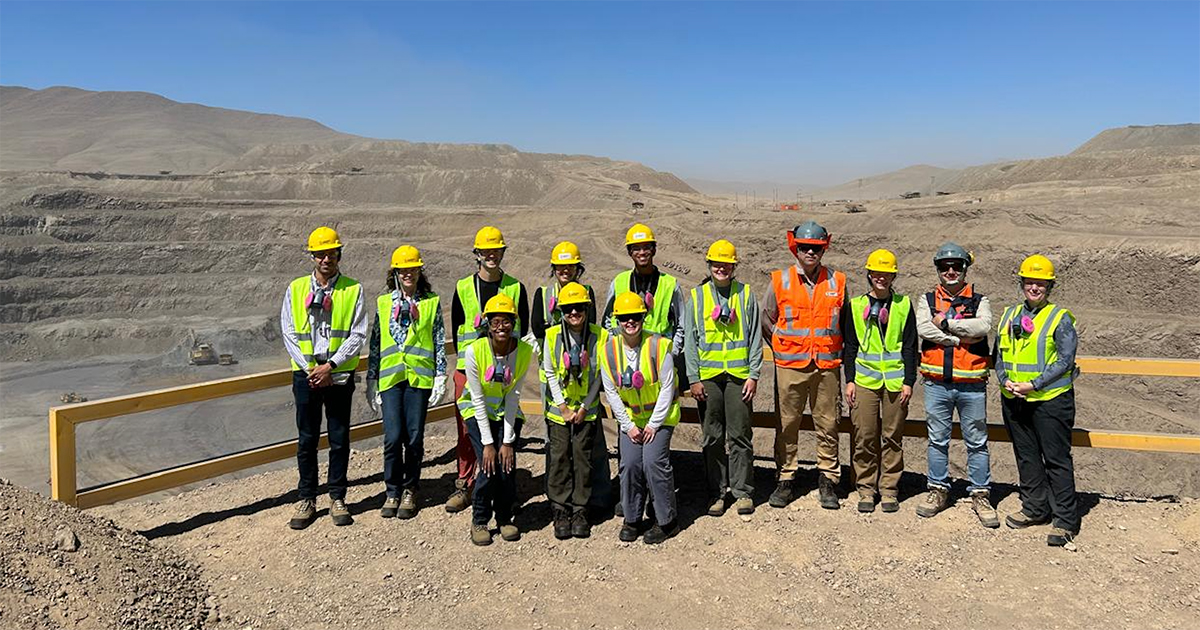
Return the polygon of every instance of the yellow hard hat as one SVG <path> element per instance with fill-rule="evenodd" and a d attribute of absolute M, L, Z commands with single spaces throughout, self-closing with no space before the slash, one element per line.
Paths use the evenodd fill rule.
<path fill-rule="evenodd" d="M 476 234 L 474 242 L 474 249 L 498 249 L 506 247 L 502 233 L 498 228 L 491 226 L 485 226 L 479 230 Z"/>
<path fill-rule="evenodd" d="M 636 314 L 644 314 L 647 312 L 645 303 L 642 297 L 635 293 L 627 291 L 617 296 L 614 301 L 613 315 L 618 316 Z"/>
<path fill-rule="evenodd" d="M 1019 276 L 1023 278 L 1046 280 L 1052 281 L 1056 279 L 1055 271 L 1053 263 L 1045 256 L 1038 254 L 1034 254 L 1024 259 L 1019 268 Z"/>
<path fill-rule="evenodd" d="M 586 304 L 592 302 L 587 289 L 582 285 L 575 282 L 571 282 L 561 288 L 558 294 L 557 303 L 559 307 L 572 304 Z"/>
<path fill-rule="evenodd" d="M 627 246 L 640 243 L 656 243 L 655 235 L 649 226 L 640 223 L 636 223 L 627 231 L 625 243 Z"/>
<path fill-rule="evenodd" d="M 552 250 L 550 263 L 553 265 L 566 264 L 580 264 L 582 261 L 578 246 L 568 241 L 564 241 L 557 244 Z"/>
<path fill-rule="evenodd" d="M 721 239 L 712 243 L 707 252 L 706 260 L 710 262 L 716 262 L 736 264 L 738 261 L 735 247 L 729 240 Z"/>
<path fill-rule="evenodd" d="M 517 315 L 516 307 L 511 297 L 503 293 L 499 293 L 487 301 L 484 310 L 484 315 L 489 317 L 493 315 L 504 314 L 510 315 L 515 319 Z"/>
<path fill-rule="evenodd" d="M 391 257 L 391 268 L 400 269 L 418 267 L 424 266 L 420 253 L 415 247 L 407 245 L 403 245 L 394 250 Z"/>
<path fill-rule="evenodd" d="M 324 251 L 343 247 L 338 234 L 335 230 L 329 227 L 323 226 L 312 231 L 308 238 L 308 245 L 307 249 L 311 252 Z"/>
<path fill-rule="evenodd" d="M 894 253 L 886 249 L 876 249 L 869 254 L 865 267 L 867 270 L 872 271 L 890 273 L 898 273 L 897 259 Z"/>

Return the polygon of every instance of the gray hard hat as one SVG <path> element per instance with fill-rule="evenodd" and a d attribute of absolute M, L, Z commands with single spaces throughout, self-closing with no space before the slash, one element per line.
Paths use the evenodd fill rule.
<path fill-rule="evenodd" d="M 828 231 L 822 226 L 810 220 L 795 227 L 792 232 L 795 242 L 807 242 L 828 244 L 830 237 Z"/>
<path fill-rule="evenodd" d="M 940 246 L 933 259 L 935 264 L 941 261 L 948 260 L 961 260 L 968 266 L 973 263 L 973 255 L 964 248 L 953 242 L 946 242 Z"/>

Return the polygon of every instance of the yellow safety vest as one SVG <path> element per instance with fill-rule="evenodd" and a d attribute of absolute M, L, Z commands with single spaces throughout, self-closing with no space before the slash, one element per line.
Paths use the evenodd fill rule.
<path fill-rule="evenodd" d="M 389 292 L 377 297 L 377 314 L 380 343 L 378 386 L 380 392 L 385 391 L 406 380 L 413 388 L 432 389 L 435 375 L 435 351 L 433 335 L 433 323 L 440 307 L 440 298 L 436 295 L 429 295 L 417 302 L 418 312 L 416 320 L 410 323 L 405 339 L 405 345 L 401 348 L 391 334 L 390 325 L 394 305 L 393 294 Z"/>
<path fill-rule="evenodd" d="M 661 383 L 658 370 L 661 362 L 671 350 L 671 341 L 658 335 L 649 335 L 644 333 L 639 351 L 639 366 L 644 378 L 644 384 L 640 390 L 632 387 L 624 387 L 621 378 L 626 369 L 623 338 L 619 335 L 609 335 L 607 340 L 603 343 L 604 351 L 601 355 L 600 369 L 608 373 L 616 387 L 619 395 L 632 422 L 639 428 L 645 427 L 654 411 L 661 388 Z M 678 396 L 674 396 L 663 426 L 676 426 L 680 419 L 680 406 Z"/>
<path fill-rule="evenodd" d="M 556 306 L 553 310 L 550 306 L 550 300 L 553 296 L 557 301 L 557 296 L 561 286 L 556 282 L 550 285 L 541 287 L 542 304 L 545 326 L 548 334 L 549 329 L 554 325 L 559 325 L 562 321 L 562 311 Z M 542 384 L 546 384 L 546 378 L 543 370 L 538 369 L 539 380 Z M 593 293 L 590 285 L 583 285 L 590 296 Z M 542 351 L 546 351 L 543 346 Z M 541 363 L 539 356 L 539 364 Z"/>
<path fill-rule="evenodd" d="M 332 294 L 331 328 L 329 352 L 333 355 L 349 336 L 355 308 L 361 293 L 361 285 L 355 280 L 344 275 L 339 275 Z M 316 366 L 312 336 L 311 322 L 305 301 L 311 290 L 312 276 L 304 276 L 291 281 L 290 288 L 292 317 L 299 347 L 307 362 L 306 366 L 301 366 L 291 360 L 292 371 L 311 369 Z M 356 353 L 332 371 L 337 372 L 352 372 L 357 368 L 359 357 Z"/>
<path fill-rule="evenodd" d="M 690 294 L 696 325 L 702 328 L 697 346 L 699 361 L 699 376 L 701 380 L 710 380 L 723 373 L 739 379 L 747 379 L 750 373 L 749 360 L 748 334 L 745 328 L 745 315 L 754 305 L 748 286 L 734 280 L 731 285 L 728 306 L 735 315 L 729 323 L 711 319 L 711 312 L 720 303 L 714 282 L 707 282 L 693 289 Z"/>
<path fill-rule="evenodd" d="M 517 341 L 517 359 L 511 381 L 506 385 L 502 382 L 490 381 L 486 379 L 487 370 L 495 363 L 489 338 L 483 337 L 472 343 L 473 352 L 489 418 L 492 421 L 502 421 L 505 410 L 504 399 L 523 379 L 532 360 L 533 348 L 527 342 Z M 464 422 L 475 421 L 475 411 L 469 386 L 464 388 L 457 404 Z M 518 407 L 517 420 L 524 420 L 523 414 Z"/>
<path fill-rule="evenodd" d="M 654 298 L 653 308 L 648 310 L 644 320 L 643 329 L 651 333 L 669 337 L 674 333 L 671 328 L 674 323 L 670 321 L 669 314 L 672 300 L 677 284 L 677 279 L 669 274 L 660 272 Z M 631 277 L 634 271 L 627 270 L 618 274 L 614 280 L 614 287 L 615 295 L 619 295 L 627 291 L 632 291 Z M 615 315 L 608 322 L 609 327 L 614 330 L 618 330 Z"/>
<path fill-rule="evenodd" d="M 1008 380 L 1016 383 L 1032 381 L 1057 361 L 1057 352 L 1053 334 L 1064 317 L 1069 317 L 1073 324 L 1077 320 L 1069 310 L 1047 303 L 1033 317 L 1034 332 L 1016 337 L 1012 336 L 1012 322 L 1021 315 L 1023 308 L 1020 304 L 1007 308 L 998 325 L 998 343 L 1000 358 L 1000 364 L 1006 372 Z M 1058 380 L 1026 394 L 1026 399 L 1030 401 L 1043 401 L 1052 399 L 1071 389 L 1079 368 L 1073 367 Z M 1012 399 L 1013 394 L 1002 388 L 1002 396 Z"/>
<path fill-rule="evenodd" d="M 457 355 L 456 364 L 456 370 L 463 370 L 465 366 L 464 357 L 466 348 L 476 340 L 482 337 L 486 337 L 475 324 L 475 317 L 483 310 L 475 288 L 477 273 L 457 281 L 456 290 L 464 316 L 464 322 L 458 328 L 456 350 Z M 515 304 L 519 305 L 521 301 L 521 285 L 519 281 L 504 273 L 500 283 L 499 291 L 509 296 Z M 521 321 L 518 316 L 514 324 L 514 336 L 520 336 Z"/>
<path fill-rule="evenodd" d="M 903 331 L 911 310 L 911 300 L 906 296 L 893 293 L 888 309 L 889 313 L 886 331 L 882 331 L 877 321 L 873 319 L 869 322 L 864 320 L 863 313 L 869 307 L 870 299 L 867 295 L 852 298 L 850 309 L 859 346 L 855 364 L 855 385 L 874 390 L 885 388 L 892 393 L 901 391 L 904 383 L 905 367 L 902 355 Z"/>
<path fill-rule="evenodd" d="M 581 371 L 581 380 L 568 379 L 568 370 L 563 363 L 563 355 L 565 348 L 563 337 L 564 333 L 561 325 L 547 328 L 543 352 L 550 352 L 552 367 L 559 380 L 565 402 L 572 408 L 579 408 L 587 396 L 593 379 L 599 378 L 597 350 L 605 333 L 602 328 L 594 324 L 589 324 L 588 331 L 587 351 L 589 355 L 589 364 Z M 547 386 L 544 393 L 544 414 L 547 420 L 560 424 L 565 424 L 558 406 L 554 403 Z M 585 421 L 595 421 L 598 417 L 600 405 L 599 394 L 586 411 Z M 545 371 L 538 370 L 544 376 Z"/>

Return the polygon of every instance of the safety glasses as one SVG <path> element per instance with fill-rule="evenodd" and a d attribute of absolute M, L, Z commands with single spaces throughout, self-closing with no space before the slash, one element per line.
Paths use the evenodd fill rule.
<path fill-rule="evenodd" d="M 586 306 L 579 304 L 571 304 L 569 305 L 565 305 L 560 308 L 563 314 L 568 314 L 582 313 L 586 312 Z"/>
<path fill-rule="evenodd" d="M 824 251 L 824 247 L 820 245 L 815 244 L 803 243 L 799 243 L 796 250 L 808 253 L 820 253 Z"/>
<path fill-rule="evenodd" d="M 939 272 L 945 272 L 952 269 L 959 272 L 963 271 L 965 269 L 965 265 L 961 262 L 955 261 L 949 261 L 947 262 L 941 262 L 937 263 L 937 268 Z"/>
<path fill-rule="evenodd" d="M 322 251 L 310 252 L 311 257 L 315 260 L 332 259 L 336 259 L 338 256 L 338 252 L 335 248 L 331 250 L 326 250 Z"/>
<path fill-rule="evenodd" d="M 627 314 L 625 315 L 620 315 L 616 317 L 617 321 L 621 323 L 637 322 L 641 322 L 644 317 L 642 314 Z"/>

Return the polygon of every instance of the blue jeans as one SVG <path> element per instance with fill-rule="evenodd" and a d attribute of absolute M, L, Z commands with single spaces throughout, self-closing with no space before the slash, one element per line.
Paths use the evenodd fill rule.
<path fill-rule="evenodd" d="M 967 461 L 970 480 L 969 491 L 989 490 L 991 481 L 989 452 L 987 442 L 986 403 L 986 382 L 972 383 L 947 383 L 930 379 L 924 379 L 924 399 L 928 437 L 928 487 L 949 489 L 948 460 L 949 443 L 951 439 L 954 410 L 958 410 L 961 430 L 968 454 Z"/>
<path fill-rule="evenodd" d="M 381 393 L 384 434 L 384 479 L 388 497 L 398 498 L 402 489 L 417 489 L 419 482 L 421 465 L 424 453 L 423 438 L 428 402 L 432 390 L 411 387 L 407 381 L 403 381 Z"/>
<path fill-rule="evenodd" d="M 327 425 L 329 448 L 329 464 L 327 472 L 327 488 L 331 499 L 344 499 L 348 485 L 347 474 L 350 452 L 351 399 L 354 388 L 353 379 L 344 385 L 333 385 L 314 389 L 309 386 L 306 371 L 294 371 L 293 388 L 298 436 L 297 461 L 299 475 L 298 494 L 301 499 L 316 499 L 318 490 L 318 451 L 323 409 Z"/>
<path fill-rule="evenodd" d="M 472 416 L 465 419 L 465 427 L 472 446 L 475 452 L 477 464 L 472 497 L 472 511 L 473 525 L 487 525 L 494 514 L 498 526 L 510 524 L 512 519 L 512 512 L 517 500 L 516 479 L 517 467 L 510 472 L 505 472 L 498 461 L 491 477 L 485 473 L 482 465 L 484 447 L 479 427 L 475 418 Z M 501 446 L 504 433 L 504 424 L 499 421 L 492 421 L 489 426 L 497 452 Z M 517 424 L 517 435 L 519 440 L 521 424 Z"/>

